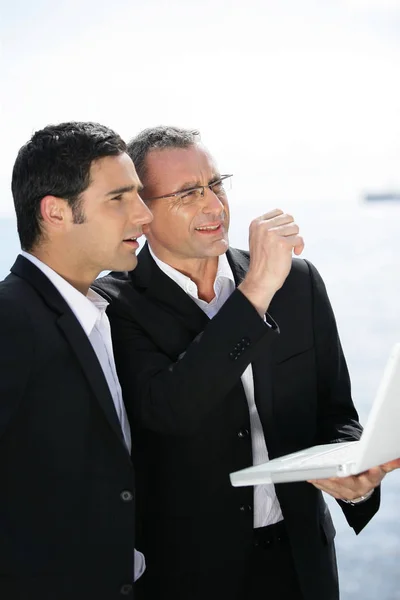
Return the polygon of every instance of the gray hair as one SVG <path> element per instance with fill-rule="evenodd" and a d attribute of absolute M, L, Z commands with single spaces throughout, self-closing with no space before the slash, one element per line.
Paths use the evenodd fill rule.
<path fill-rule="evenodd" d="M 145 161 L 148 153 L 153 150 L 159 150 L 169 148 L 186 148 L 200 142 L 200 133 L 196 130 L 185 129 L 172 126 L 158 126 L 143 130 L 128 143 L 127 147 L 127 151 L 134 164 L 139 177 L 143 181 L 146 174 Z"/>

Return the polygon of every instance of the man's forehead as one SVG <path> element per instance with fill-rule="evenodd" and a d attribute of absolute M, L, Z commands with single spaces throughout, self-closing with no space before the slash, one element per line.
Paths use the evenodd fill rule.
<path fill-rule="evenodd" d="M 118 155 L 102 157 L 93 161 L 90 167 L 90 176 L 92 185 L 93 184 L 109 186 L 111 182 L 125 181 L 131 185 L 138 187 L 140 182 L 133 163 L 128 154 L 122 153 Z"/>
<path fill-rule="evenodd" d="M 150 180 L 163 180 L 178 176 L 195 178 L 205 174 L 217 172 L 216 162 L 206 148 L 200 144 L 196 144 L 185 148 L 172 148 L 156 149 L 149 152 L 146 159 L 146 177 Z"/>

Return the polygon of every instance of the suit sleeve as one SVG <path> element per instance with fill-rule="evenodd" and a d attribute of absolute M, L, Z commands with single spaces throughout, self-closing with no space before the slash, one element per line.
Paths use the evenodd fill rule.
<path fill-rule="evenodd" d="M 4 434 L 9 424 L 16 412 L 24 395 L 28 382 L 32 362 L 33 346 L 30 322 L 22 309 L 19 311 L 15 303 L 0 297 L 0 338 L 1 342 L 0 357 L 0 439 Z"/>
<path fill-rule="evenodd" d="M 240 291 L 236 290 L 213 319 L 209 322 L 203 332 L 197 336 L 175 362 L 159 349 L 156 344 L 130 315 L 126 318 L 111 305 L 109 312 L 117 367 L 125 402 L 133 423 L 141 427 L 166 434 L 189 435 L 201 427 L 202 421 L 218 403 L 224 402 L 229 391 L 239 380 L 244 370 L 265 344 L 271 343 L 278 333 L 275 323 L 266 324 L 251 304 Z"/>
<path fill-rule="evenodd" d="M 332 308 L 322 279 L 315 267 L 308 262 L 313 289 L 314 332 L 317 364 L 318 398 L 318 423 L 317 428 L 318 436 L 317 443 L 339 442 L 357 439 L 361 436 L 362 428 L 358 421 L 358 415 L 353 403 L 351 395 L 351 386 L 348 370 L 342 349 Z M 350 526 L 358 533 L 363 529 L 379 508 L 380 502 L 380 487 L 377 487 L 368 501 L 354 506 L 338 501 Z"/>
<path fill-rule="evenodd" d="M 336 322 L 323 280 L 314 266 L 309 263 L 313 294 L 313 324 L 317 366 L 318 403 L 317 425 L 318 437 L 315 443 L 320 444 L 359 439 L 362 429 L 358 421 L 358 415 L 353 403 L 351 395 L 351 385 L 347 366 L 342 349 L 338 333 Z"/>

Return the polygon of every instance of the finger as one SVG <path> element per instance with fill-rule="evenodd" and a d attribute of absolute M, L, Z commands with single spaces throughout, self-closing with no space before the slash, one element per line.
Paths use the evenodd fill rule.
<path fill-rule="evenodd" d="M 266 222 L 265 222 L 269 231 L 274 232 L 278 235 L 285 237 L 286 237 L 299 234 L 299 226 L 295 223 L 293 222 L 280 224 L 278 225 L 274 225 L 273 227 L 269 227 Z"/>
<path fill-rule="evenodd" d="M 333 478 L 325 480 L 318 480 L 310 482 L 312 483 L 316 483 L 322 491 L 328 493 L 336 498 L 348 500 L 353 500 L 361 496 L 364 496 L 376 487 L 380 482 L 384 475 L 383 471 L 375 468 L 357 476 L 351 476 L 343 478 Z"/>
<path fill-rule="evenodd" d="M 310 482 L 318 485 L 322 489 L 328 493 L 336 495 L 341 498 L 351 499 L 363 495 L 373 487 L 369 481 L 366 482 L 362 481 L 360 482 L 358 477 L 352 476 L 342 478 L 331 478 L 320 480 L 311 480 Z"/>
<path fill-rule="evenodd" d="M 274 209 L 258 217 L 256 220 L 261 221 L 268 220 L 283 214 L 283 211 L 280 209 Z"/>
<path fill-rule="evenodd" d="M 296 256 L 298 256 L 303 252 L 305 245 L 303 240 L 303 243 L 298 245 L 294 247 L 293 251 Z"/>
<path fill-rule="evenodd" d="M 357 476 L 357 480 L 358 484 L 367 487 L 375 487 L 380 484 L 384 477 L 385 477 L 386 473 L 381 467 L 374 467 L 363 473 Z"/>
<path fill-rule="evenodd" d="M 388 473 L 396 469 L 399 469 L 400 467 L 400 458 L 388 462 L 381 465 L 381 469 L 386 473 Z"/>
<path fill-rule="evenodd" d="M 285 213 L 280 213 L 282 214 L 267 219 L 263 219 L 263 223 L 267 224 L 268 228 L 272 229 L 273 228 L 283 226 L 285 225 L 294 223 L 294 218 L 292 215 Z"/>
<path fill-rule="evenodd" d="M 335 485 L 326 480 L 323 481 L 312 481 L 312 483 L 322 490 L 333 495 L 336 495 L 341 498 L 346 498 L 357 497 L 357 495 L 362 495 L 361 493 L 357 494 L 353 489 L 348 487 L 344 485 Z"/>
<path fill-rule="evenodd" d="M 329 479 L 325 479 L 321 480 L 312 480 L 308 481 L 320 489 L 324 489 L 322 491 L 342 493 L 349 492 L 351 493 L 351 490 L 347 490 L 347 486 L 340 485 Z"/>
<path fill-rule="evenodd" d="M 340 500 L 341 498 L 342 500 L 342 496 L 336 492 L 326 488 L 325 486 L 319 484 L 314 481 L 309 481 L 313 486 L 321 491 L 327 493 L 336 499 Z"/>
<path fill-rule="evenodd" d="M 298 235 L 291 235 L 293 236 L 288 236 L 283 238 L 283 239 L 288 245 L 296 254 L 300 254 L 304 247 L 304 242 L 302 237 Z M 297 248 L 298 252 L 295 252 Z"/>

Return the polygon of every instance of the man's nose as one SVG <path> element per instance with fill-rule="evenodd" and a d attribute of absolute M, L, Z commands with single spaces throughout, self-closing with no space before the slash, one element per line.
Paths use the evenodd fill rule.
<path fill-rule="evenodd" d="M 224 209 L 224 205 L 220 199 L 210 187 L 204 186 L 203 203 L 203 212 L 207 213 L 211 213 L 220 214 Z"/>
<path fill-rule="evenodd" d="M 139 195 L 137 197 L 137 203 L 135 203 L 131 214 L 131 219 L 133 223 L 142 225 L 150 223 L 153 219 L 153 215 L 147 205 L 143 201 Z"/>

